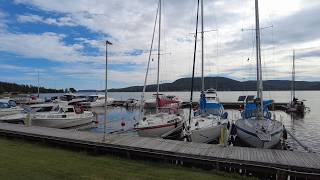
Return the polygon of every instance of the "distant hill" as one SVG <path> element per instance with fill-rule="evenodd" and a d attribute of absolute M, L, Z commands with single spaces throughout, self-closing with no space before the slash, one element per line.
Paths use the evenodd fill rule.
<path fill-rule="evenodd" d="M 222 77 L 205 77 L 205 89 L 214 88 L 220 91 L 256 91 L 256 81 L 244 81 L 242 82 L 228 78 Z M 160 91 L 190 91 L 191 83 L 191 78 L 182 78 L 170 83 L 164 83 L 160 85 Z M 291 90 L 291 81 L 287 80 L 268 80 L 263 82 L 264 90 L 274 91 L 277 90 Z M 295 82 L 296 90 L 320 90 L 320 82 L 297 81 Z M 111 92 L 141 92 L 144 86 L 131 86 L 131 87 L 112 89 L 108 90 Z M 196 77 L 194 83 L 194 91 L 201 91 L 201 77 Z M 157 84 L 153 84 L 146 87 L 146 91 L 151 92 L 155 92 L 157 88 Z"/>
<path fill-rule="evenodd" d="M 13 83 L 4 82 L 0 82 L 0 94 L 1 94 L 5 92 L 9 92 L 26 93 L 37 93 L 38 89 L 36 86 L 28 85 L 21 85 Z M 50 89 L 42 87 L 40 87 L 40 93 L 62 93 L 65 91 L 62 89 L 58 90 L 54 89 Z"/>

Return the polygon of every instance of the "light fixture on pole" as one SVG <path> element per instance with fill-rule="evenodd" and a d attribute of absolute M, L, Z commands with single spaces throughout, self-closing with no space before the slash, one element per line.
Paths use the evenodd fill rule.
<path fill-rule="evenodd" d="M 107 74 L 108 70 L 107 72 L 108 68 L 108 45 L 112 45 L 112 43 L 107 40 L 106 43 L 106 60 L 105 75 L 105 104 L 104 111 L 105 109 L 104 114 L 104 130 L 103 141 L 107 140 L 106 139 L 106 131 L 107 115 Z"/>

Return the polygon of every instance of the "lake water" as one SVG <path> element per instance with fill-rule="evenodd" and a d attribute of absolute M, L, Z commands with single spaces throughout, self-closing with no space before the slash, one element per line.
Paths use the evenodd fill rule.
<path fill-rule="evenodd" d="M 300 141 L 313 150 L 320 153 L 320 108 L 320 91 L 297 91 L 295 96 L 301 99 L 306 99 L 305 105 L 310 108 L 310 111 L 306 113 L 304 117 L 296 117 L 281 111 L 275 111 L 277 119 L 282 121 L 287 129 L 295 135 Z M 139 114 L 138 109 L 127 109 L 119 107 L 108 107 L 107 128 L 107 132 L 117 131 L 123 128 L 125 130 L 129 130 L 133 128 L 133 124 L 139 119 Z M 221 102 L 235 102 L 240 95 L 255 95 L 257 92 L 243 91 L 226 91 L 222 92 L 217 92 Z M 264 99 L 268 98 L 272 99 L 276 102 L 289 102 L 290 98 L 290 91 L 268 91 L 264 93 Z M 138 92 L 111 92 L 107 95 L 117 100 L 124 100 L 131 98 L 140 99 L 142 93 Z M 97 119 L 99 120 L 98 127 L 90 130 L 91 131 L 99 133 L 103 132 L 104 110 L 103 108 L 92 109 L 97 113 Z M 189 101 L 190 92 L 165 92 L 166 95 L 175 95 L 184 101 Z M 288 134 L 288 143 L 291 149 L 295 150 L 304 151 Z M 239 118 L 240 114 L 238 110 L 227 110 L 230 120 Z M 194 94 L 195 100 L 193 101 L 198 101 L 200 92 L 195 92 Z M 147 91 L 146 95 L 146 99 L 151 97 L 153 93 Z M 52 94 L 42 94 L 42 97 L 52 96 Z M 125 126 L 121 128 L 121 122 L 125 122 Z M 132 135 L 136 135 L 134 132 Z"/>

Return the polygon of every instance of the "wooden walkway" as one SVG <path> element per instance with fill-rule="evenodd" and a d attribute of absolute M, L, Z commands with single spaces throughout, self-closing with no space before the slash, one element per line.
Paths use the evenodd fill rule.
<path fill-rule="evenodd" d="M 199 167 L 209 169 L 217 169 L 226 171 L 239 172 L 250 174 L 262 177 L 270 177 L 274 179 L 277 177 L 289 175 L 295 177 L 313 179 L 320 179 L 320 154 L 314 153 L 297 152 L 269 149 L 260 149 L 244 147 L 223 147 L 218 145 L 194 143 L 179 141 L 133 136 L 113 134 L 114 135 L 107 135 L 109 141 L 103 142 L 103 135 L 95 133 L 81 131 L 57 129 L 41 127 L 20 125 L 16 124 L 0 123 L 0 136 L 18 137 L 28 139 L 38 140 L 51 143 L 62 144 L 87 149 L 91 149 L 98 152 L 104 152 L 122 155 L 133 158 L 149 159 Z"/>

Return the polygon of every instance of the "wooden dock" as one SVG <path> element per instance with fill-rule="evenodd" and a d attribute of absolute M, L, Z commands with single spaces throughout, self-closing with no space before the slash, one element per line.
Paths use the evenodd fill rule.
<path fill-rule="evenodd" d="M 221 102 L 225 109 L 242 109 L 243 107 L 243 102 Z M 287 109 L 285 107 L 287 104 L 288 103 L 276 102 L 272 104 L 269 107 L 270 110 L 283 110 Z M 123 106 L 123 105 L 125 101 L 123 101 L 117 100 L 113 102 L 112 106 Z M 190 102 L 182 102 L 181 105 L 182 108 L 186 108 L 190 106 Z M 192 106 L 197 106 L 198 104 L 198 102 L 194 102 L 193 101 Z"/>
<path fill-rule="evenodd" d="M 216 169 L 229 172 L 234 172 L 246 175 L 269 179 L 279 179 L 287 177 L 289 175 L 292 179 L 296 178 L 309 179 L 320 179 L 320 154 L 316 153 L 297 152 L 271 149 L 260 149 L 244 147 L 225 147 L 217 145 L 209 144 L 194 143 L 179 141 L 115 134 L 107 135 L 108 141 L 102 142 L 103 134 L 92 133 L 90 132 L 49 128 L 32 126 L 27 126 L 16 124 L 0 123 L 0 135 L 7 137 L 15 137 L 34 140 L 49 143 L 59 144 L 69 148 L 82 148 L 87 150 L 91 150 L 97 153 L 109 153 L 130 158 L 165 162 L 167 163 L 178 164 L 191 167 L 197 167 L 207 169 Z"/>

